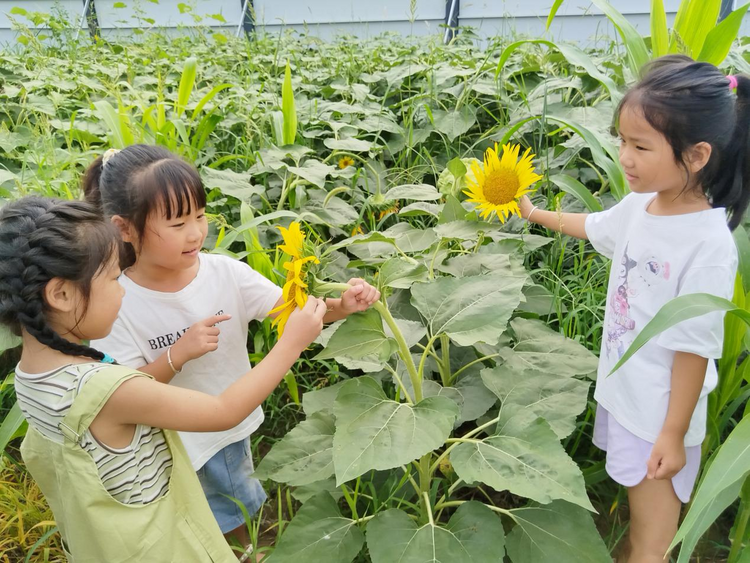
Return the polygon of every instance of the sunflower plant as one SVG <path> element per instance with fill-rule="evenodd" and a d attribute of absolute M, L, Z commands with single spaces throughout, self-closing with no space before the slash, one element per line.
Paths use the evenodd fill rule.
<path fill-rule="evenodd" d="M 518 200 L 525 195 L 534 191 L 532 187 L 542 177 L 535 172 L 532 161 L 535 155 L 527 148 L 519 160 L 520 145 L 503 144 L 501 157 L 496 142 L 494 148 L 486 149 L 483 165 L 472 161 L 471 168 L 474 177 L 466 176 L 468 189 L 463 192 L 469 196 L 468 201 L 476 204 L 482 218 L 496 215 L 503 224 L 512 215 L 520 216 Z"/>
<path fill-rule="evenodd" d="M 436 205 L 444 216 L 444 223 L 424 229 L 402 224 L 389 230 L 358 235 L 313 251 L 305 249 L 304 235 L 295 224 L 282 231 L 284 252 L 293 258 L 286 267 L 285 302 L 290 312 L 310 290 L 317 295 L 345 291 L 347 284 L 325 282 L 327 257 L 336 252 L 351 253 L 367 275 L 376 280 L 383 296 L 370 310 L 350 316 L 324 330 L 316 359 L 335 359 L 353 375 L 327 388 L 306 393 L 301 403 L 307 418 L 276 443 L 257 468 L 257 476 L 294 487 L 294 495 L 305 502 L 285 530 L 269 560 L 276 563 L 297 563 L 300 559 L 344 563 L 354 561 L 366 543 L 372 563 L 416 563 L 435 559 L 473 563 L 502 562 L 506 554 L 515 563 L 546 561 L 550 552 L 562 563 L 612 561 L 593 523 L 582 473 L 560 443 L 576 429 L 576 418 L 586 407 L 588 392 L 598 361 L 589 351 L 528 315 L 545 315 L 538 291 L 522 263 L 526 245 L 545 245 L 552 239 L 504 232 L 501 224 L 477 221 L 459 205 L 446 201 Z M 390 189 L 390 197 L 440 198 L 438 190 L 425 185 Z M 493 189 L 493 156 L 478 178 Z M 526 190 L 536 175 L 525 174 L 513 194 Z M 517 151 L 509 150 L 507 160 L 517 158 Z"/>

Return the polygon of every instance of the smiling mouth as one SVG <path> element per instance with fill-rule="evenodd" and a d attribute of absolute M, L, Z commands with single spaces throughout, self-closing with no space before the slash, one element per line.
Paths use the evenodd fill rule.
<path fill-rule="evenodd" d="M 194 248 L 194 249 L 187 251 L 186 251 L 182 253 L 188 255 L 197 254 L 199 249 L 198 248 Z"/>

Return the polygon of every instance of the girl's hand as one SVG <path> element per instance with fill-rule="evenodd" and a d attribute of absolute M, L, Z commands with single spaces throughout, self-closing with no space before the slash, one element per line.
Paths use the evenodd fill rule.
<path fill-rule="evenodd" d="M 684 442 L 684 436 L 681 436 L 677 433 L 661 432 L 651 452 L 651 456 L 647 464 L 647 478 L 661 480 L 671 479 L 675 475 L 686 465 L 686 456 Z"/>
<path fill-rule="evenodd" d="M 376 288 L 362 279 L 358 278 L 352 278 L 347 282 L 351 287 L 342 294 L 341 299 L 341 308 L 344 313 L 348 315 L 357 312 L 365 311 L 367 309 L 380 299 L 381 294 Z"/>
<path fill-rule="evenodd" d="M 522 219 L 527 219 L 533 208 L 534 207 L 529 197 L 524 195 L 519 202 L 519 208 Z"/>
<path fill-rule="evenodd" d="M 231 319 L 231 315 L 225 314 L 220 315 L 215 315 L 200 321 L 192 325 L 172 347 L 171 355 L 173 362 L 178 370 L 186 363 L 191 360 L 196 359 L 211 351 L 215 351 L 218 347 L 220 329 L 217 325 L 222 322 Z"/>
<path fill-rule="evenodd" d="M 326 305 L 324 301 L 313 296 L 309 296 L 305 305 L 302 309 L 295 309 L 287 322 L 280 341 L 290 346 L 295 350 L 299 350 L 300 353 L 310 345 L 318 336 L 321 332 L 323 327 L 323 318 L 327 311 Z"/>

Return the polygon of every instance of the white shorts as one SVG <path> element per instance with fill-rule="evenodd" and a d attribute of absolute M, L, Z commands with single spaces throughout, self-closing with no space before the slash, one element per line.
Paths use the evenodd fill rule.
<path fill-rule="evenodd" d="M 632 487 L 639 484 L 647 475 L 647 465 L 654 444 L 636 436 L 619 424 L 611 414 L 602 406 L 598 404 L 594 429 L 593 444 L 606 452 L 606 470 L 609 476 L 616 482 L 627 487 Z M 688 503 L 699 471 L 701 459 L 701 446 L 686 447 L 686 465 L 672 479 L 673 489 L 681 502 Z"/>

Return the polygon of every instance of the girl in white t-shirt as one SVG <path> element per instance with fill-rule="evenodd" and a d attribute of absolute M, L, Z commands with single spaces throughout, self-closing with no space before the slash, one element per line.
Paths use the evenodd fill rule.
<path fill-rule="evenodd" d="M 595 396 L 598 405 L 593 442 L 607 452 L 606 467 L 611 478 L 628 488 L 630 511 L 630 563 L 662 562 L 677 528 L 682 503 L 688 502 L 698 473 L 706 424 L 707 394 L 718 384 L 714 359 L 722 357 L 723 315 L 715 312 L 678 324 L 644 346 L 614 374 L 607 376 L 637 335 L 665 303 L 678 296 L 693 293 L 709 293 L 731 300 L 737 265 L 737 252 L 730 230 L 740 224 L 750 193 L 748 134 L 750 130 L 750 77 L 724 75 L 712 64 L 696 62 L 685 56 L 671 55 L 652 61 L 641 81 L 628 92 L 618 107 L 615 120 L 620 139 L 620 161 L 632 192 L 610 210 L 592 214 L 560 213 L 538 209 L 526 196 L 519 204 L 522 218 L 591 242 L 596 250 L 612 259 Z"/>
<path fill-rule="evenodd" d="M 166 383 L 218 396 L 251 367 L 247 350 L 248 323 L 255 319 L 261 320 L 283 302 L 281 289 L 243 263 L 221 255 L 200 253 L 207 231 L 205 190 L 196 168 L 160 146 L 134 145 L 119 151 L 109 151 L 90 166 L 83 181 L 86 198 L 100 207 L 118 228 L 123 242 L 120 283 L 126 290 L 120 312 L 109 336 L 91 343 L 125 365 L 132 366 Z M 264 420 L 260 406 L 235 427 L 222 432 L 202 433 L 182 432 L 181 438 L 222 532 L 248 547 L 249 542 L 243 514 L 231 497 L 242 502 L 249 513 L 254 514 L 266 498 L 260 483 L 250 476 L 253 470 L 248 438 Z M 327 299 L 326 323 L 366 309 L 381 297 L 379 292 L 361 279 L 353 279 L 341 299 Z"/>

